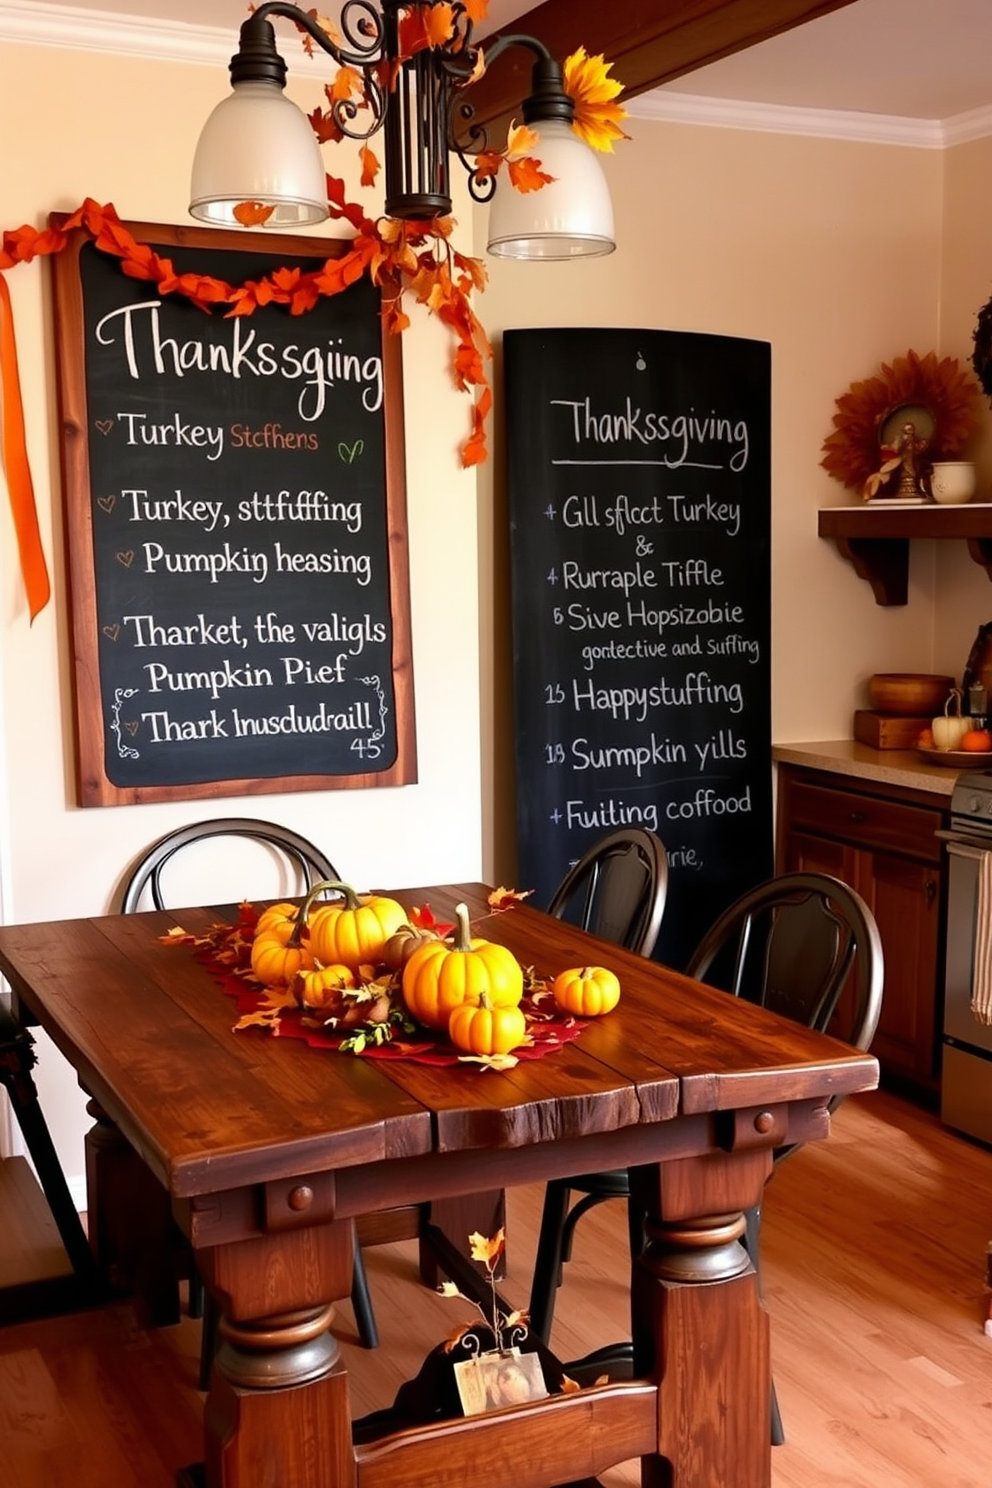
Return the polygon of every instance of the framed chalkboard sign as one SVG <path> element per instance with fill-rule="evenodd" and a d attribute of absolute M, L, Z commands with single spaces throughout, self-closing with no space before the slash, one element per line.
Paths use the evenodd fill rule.
<path fill-rule="evenodd" d="M 511 544 L 519 882 L 544 906 L 570 864 L 605 833 L 626 825 L 647 826 L 661 836 L 669 857 L 669 898 L 655 955 L 680 968 L 720 909 L 773 871 L 770 715 L 770 346 L 760 341 L 661 330 L 557 328 L 508 331 L 503 338 Z"/>
<path fill-rule="evenodd" d="M 366 276 L 299 316 L 274 303 L 243 316 L 204 311 L 187 298 L 123 273 L 120 262 L 80 232 L 53 263 L 64 492 L 74 651 L 79 802 L 91 806 L 283 791 L 399 785 L 416 779 L 399 337 L 383 337 L 378 292 Z M 173 262 L 177 274 L 207 275 L 236 286 L 284 268 L 314 269 L 349 246 L 334 241 L 129 223 L 131 236 Z"/>

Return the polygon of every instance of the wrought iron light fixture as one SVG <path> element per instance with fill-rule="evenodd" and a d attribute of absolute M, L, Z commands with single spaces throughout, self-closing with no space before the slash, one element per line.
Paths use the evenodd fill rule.
<path fill-rule="evenodd" d="M 341 66 L 353 69 L 361 76 L 361 96 L 337 100 L 331 114 L 342 135 L 362 142 L 383 129 L 385 165 L 385 215 L 399 219 L 428 221 L 451 213 L 450 155 L 456 156 L 467 171 L 470 195 L 481 203 L 496 195 L 495 176 L 478 171 L 474 158 L 486 148 L 486 132 L 471 123 L 473 110 L 464 98 L 483 59 L 487 67 L 510 46 L 523 45 L 535 54 L 531 95 L 522 102 L 522 118 L 540 137 L 534 153 L 551 182 L 525 195 L 506 184 L 493 204 L 488 249 L 498 256 L 523 259 L 560 259 L 608 254 L 615 247 L 610 196 L 597 156 L 570 128 L 575 106 L 565 90 L 562 67 L 538 39 L 511 33 L 496 39 L 487 52 L 472 42 L 473 23 L 460 0 L 445 7 L 453 16 L 452 32 L 444 45 L 425 46 L 404 59 L 400 46 L 401 21 L 415 9 L 433 10 L 440 0 L 379 0 L 346 0 L 341 17 L 342 46 L 336 45 L 304 9 L 283 0 L 267 0 L 242 24 L 238 51 L 230 63 L 232 93 L 213 111 L 201 134 L 193 165 L 190 213 L 213 226 L 238 226 L 234 208 L 248 202 L 270 210 L 265 227 L 287 231 L 310 227 L 329 216 L 324 162 L 309 120 L 284 94 L 287 66 L 276 50 L 272 16 L 290 19 Z"/>

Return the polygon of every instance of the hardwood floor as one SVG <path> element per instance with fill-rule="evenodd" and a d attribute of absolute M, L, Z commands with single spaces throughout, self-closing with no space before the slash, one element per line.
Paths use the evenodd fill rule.
<path fill-rule="evenodd" d="M 992 1338 L 985 1337 L 987 1243 L 992 1237 L 992 1153 L 944 1130 L 935 1118 L 883 1093 L 850 1099 L 837 1113 L 830 1141 L 810 1145 L 781 1166 L 766 1194 L 762 1285 L 771 1319 L 774 1371 L 788 1441 L 773 1453 L 774 1488 L 988 1488 L 992 1439 Z M 0 1329 L 0 1488 L 172 1488 L 174 1469 L 198 1456 L 200 1397 L 195 1390 L 199 1326 L 188 1321 L 151 1336 L 135 1328 L 126 1305 L 91 1314 Z M 416 1281 L 415 1246 L 410 1242 L 365 1252 L 383 1346 L 371 1353 L 360 1348 L 348 1303 L 341 1304 L 338 1331 L 350 1370 L 355 1415 L 389 1405 L 402 1379 L 416 1372 L 426 1351 L 472 1313 L 468 1303 L 431 1294 Z M 582 1219 L 559 1303 L 552 1343 L 560 1357 L 571 1358 L 621 1335 L 626 1303 L 621 1256 L 626 1242 L 622 1209 L 611 1202 Z M 509 1193 L 510 1273 L 502 1291 L 514 1304 L 525 1302 L 541 1195 L 535 1187 Z M 611 1488 L 638 1481 L 635 1463 L 606 1475 Z"/>

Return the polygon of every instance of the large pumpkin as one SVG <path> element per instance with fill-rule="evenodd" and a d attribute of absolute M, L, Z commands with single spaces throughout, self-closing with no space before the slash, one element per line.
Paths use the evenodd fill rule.
<path fill-rule="evenodd" d="M 485 993 L 493 1009 L 515 1006 L 520 1002 L 523 990 L 523 975 L 520 965 L 508 949 L 496 943 L 471 938 L 467 906 L 461 904 L 456 907 L 457 927 L 453 944 L 443 941 L 430 942 L 416 949 L 403 969 L 402 992 L 407 1009 L 416 1021 L 429 1028 L 447 1030 L 452 1012 L 463 1003 L 478 1005 Z"/>
<path fill-rule="evenodd" d="M 324 964 L 339 963 L 356 970 L 362 965 L 382 963 L 386 942 L 407 919 L 407 912 L 398 902 L 388 897 L 372 894 L 358 895 L 350 885 L 334 881 L 319 881 L 311 890 L 304 902 L 302 913 L 309 926 L 311 950 L 317 962 Z M 313 903 L 324 890 L 337 890 L 343 897 L 342 901 L 313 907 Z"/>

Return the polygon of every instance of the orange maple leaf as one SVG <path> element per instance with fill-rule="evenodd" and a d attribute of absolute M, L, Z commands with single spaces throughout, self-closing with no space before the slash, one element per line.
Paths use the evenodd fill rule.
<path fill-rule="evenodd" d="M 619 126 L 619 121 L 626 117 L 626 110 L 614 101 L 622 91 L 623 85 L 608 76 L 612 66 L 600 55 L 589 57 L 581 47 L 564 61 L 565 90 L 574 101 L 576 109 L 572 127 L 586 143 L 597 150 L 611 152 L 615 141 L 629 138 Z"/>
<path fill-rule="evenodd" d="M 257 201 L 244 201 L 234 206 L 232 214 L 237 222 L 242 226 L 248 228 L 261 225 L 268 221 L 274 210 L 274 206 L 267 206 Z"/>
<path fill-rule="evenodd" d="M 537 147 L 539 140 L 539 134 L 527 124 L 518 125 L 513 120 L 508 129 L 505 154 L 507 159 L 518 159 L 530 154 Z"/>
<path fill-rule="evenodd" d="M 360 147 L 359 155 L 362 168 L 360 180 L 360 185 L 364 188 L 370 187 L 374 185 L 380 168 L 380 164 L 375 154 L 366 144 Z"/>
<path fill-rule="evenodd" d="M 364 92 L 364 81 L 360 72 L 354 67 L 344 65 L 339 67 L 332 82 L 325 87 L 325 94 L 331 103 L 362 97 Z"/>
<path fill-rule="evenodd" d="M 501 886 L 490 892 L 487 902 L 493 910 L 498 911 L 512 908 L 514 904 L 521 902 L 533 894 L 535 890 L 519 891 Z"/>
<path fill-rule="evenodd" d="M 307 117 L 309 123 L 319 143 L 333 142 L 337 143 L 343 140 L 344 136 L 342 131 L 330 111 L 323 111 L 316 107 Z"/>
<path fill-rule="evenodd" d="M 554 180 L 555 178 L 542 170 L 540 160 L 528 156 L 517 160 L 509 160 L 507 165 L 510 182 L 516 190 L 525 193 L 540 189 Z"/>
<path fill-rule="evenodd" d="M 493 1237 L 485 1237 L 479 1232 L 473 1232 L 469 1237 L 470 1253 L 471 1259 L 485 1263 L 489 1269 L 492 1269 L 503 1253 L 505 1246 L 505 1230 L 501 1227 Z"/>
<path fill-rule="evenodd" d="M 496 176 L 502 163 L 503 156 L 501 152 L 493 150 L 485 150 L 475 157 L 474 166 L 474 173 L 477 180 L 482 181 Z"/>
<path fill-rule="evenodd" d="M 448 3 L 413 4 L 401 19 L 398 31 L 399 51 L 401 58 L 407 58 L 426 48 L 443 48 L 452 38 L 455 29 L 454 20 L 454 7 Z"/>

